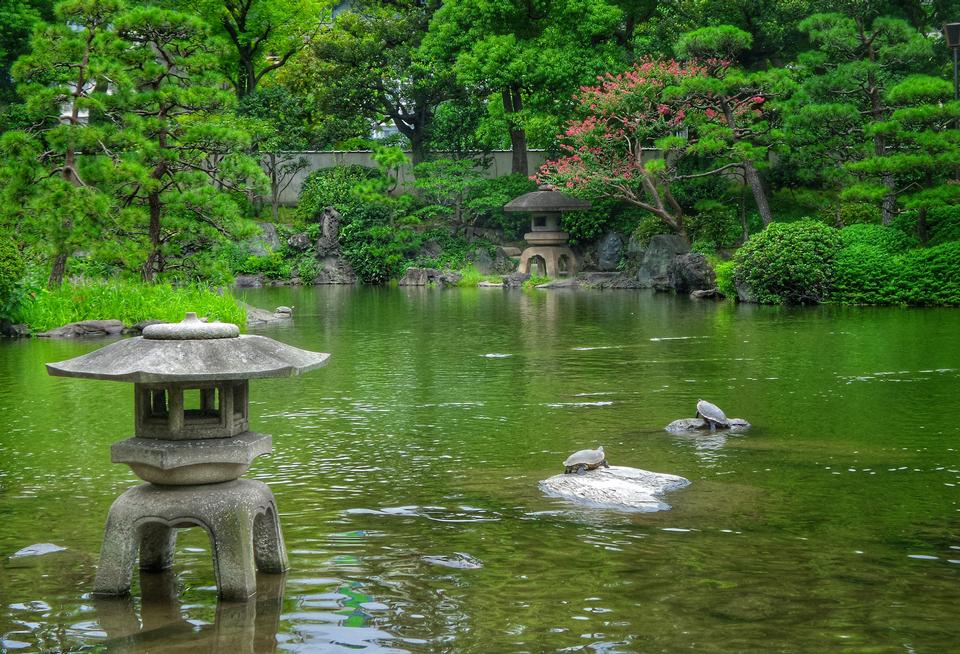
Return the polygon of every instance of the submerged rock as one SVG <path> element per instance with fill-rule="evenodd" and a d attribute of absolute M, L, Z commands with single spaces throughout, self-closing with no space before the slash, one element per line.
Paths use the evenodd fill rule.
<path fill-rule="evenodd" d="M 709 431 L 709 425 L 706 420 L 699 418 L 686 418 L 676 420 L 667 425 L 665 430 L 672 433 L 688 433 L 702 430 Z M 736 418 L 729 418 L 730 428 L 717 427 L 718 431 L 727 429 L 732 432 L 743 431 L 751 427 L 750 423 L 744 419 Z"/>
<path fill-rule="evenodd" d="M 664 493 L 685 487 L 690 484 L 689 480 L 679 476 L 622 466 L 612 466 L 608 468 L 600 468 L 580 474 L 559 474 L 540 482 L 539 487 L 545 494 L 599 508 L 609 508 L 622 510 L 651 512 L 670 509 L 670 505 L 660 499 Z"/>
<path fill-rule="evenodd" d="M 24 548 L 12 554 L 9 558 L 19 558 L 44 555 L 57 552 L 65 551 L 68 548 L 49 543 L 38 543 Z"/>

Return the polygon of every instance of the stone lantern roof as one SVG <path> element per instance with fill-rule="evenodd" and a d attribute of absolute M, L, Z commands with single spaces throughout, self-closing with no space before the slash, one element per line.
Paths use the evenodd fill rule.
<path fill-rule="evenodd" d="M 233 380 L 292 376 L 323 366 L 331 355 L 299 349 L 262 336 L 240 335 L 238 326 L 226 323 L 204 323 L 193 313 L 189 313 L 181 323 L 151 325 L 144 330 L 143 336 L 122 340 L 74 359 L 47 364 L 48 373 L 55 376 L 88 378 L 139 383 L 196 382 L 200 381 Z"/>
<path fill-rule="evenodd" d="M 540 185 L 537 190 L 527 193 L 516 198 L 504 205 L 503 210 L 509 212 L 522 212 L 541 213 L 574 211 L 591 209 L 591 204 L 586 201 L 566 195 L 553 189 L 551 185 Z"/>

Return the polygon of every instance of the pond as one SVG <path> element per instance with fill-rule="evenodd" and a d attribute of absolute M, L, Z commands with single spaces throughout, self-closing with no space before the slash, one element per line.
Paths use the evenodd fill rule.
<path fill-rule="evenodd" d="M 343 288 L 249 290 L 246 300 L 260 307 L 295 306 L 295 324 L 259 332 L 296 346 L 333 353 L 328 367 L 295 379 L 251 382 L 251 427 L 274 435 L 275 454 L 259 459 L 246 476 L 268 482 L 277 497 L 292 568 L 283 580 L 264 576 L 256 603 L 218 606 L 208 543 L 198 529 L 181 533 L 173 575 L 135 575 L 133 600 L 100 601 L 90 596 L 106 511 L 114 498 L 138 480 L 124 466 L 109 464 L 109 445 L 133 431 L 131 385 L 47 377 L 43 365 L 101 347 L 105 340 L 0 342 L 0 649 L 8 651 L 244 651 L 493 652 L 587 651 L 608 652 L 947 652 L 960 644 L 960 420 L 960 311 L 853 308 L 777 308 L 702 302 L 639 291 L 601 292 Z M 601 444 L 611 463 L 682 475 L 693 484 L 666 496 L 668 512 L 634 513 L 582 508 L 541 495 L 536 482 L 559 472 L 569 452 Z M 662 431 L 675 418 L 691 417 L 701 396 L 755 425 L 746 434 L 679 436 Z M 66 549 L 35 556 L 16 556 L 21 549 L 46 542 Z"/>

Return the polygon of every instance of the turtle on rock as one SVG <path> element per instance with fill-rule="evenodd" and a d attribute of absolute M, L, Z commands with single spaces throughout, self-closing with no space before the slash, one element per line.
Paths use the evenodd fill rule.
<path fill-rule="evenodd" d="M 596 450 L 587 449 L 578 451 L 569 456 L 564 462 L 565 470 L 565 474 L 571 473 L 582 474 L 588 470 L 592 470 L 601 467 L 611 468 L 606 460 L 603 447 L 599 446 Z"/>
<path fill-rule="evenodd" d="M 723 411 L 715 405 L 704 400 L 700 399 L 697 404 L 697 417 L 706 421 L 711 431 L 714 431 L 717 427 L 721 427 L 725 428 L 730 427 L 730 422 Z"/>

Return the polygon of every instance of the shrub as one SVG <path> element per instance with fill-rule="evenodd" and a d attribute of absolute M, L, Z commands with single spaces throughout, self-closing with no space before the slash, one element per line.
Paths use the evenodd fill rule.
<path fill-rule="evenodd" d="M 355 194 L 354 189 L 358 184 L 380 178 L 381 174 L 377 169 L 356 165 L 349 165 L 317 170 L 307 177 L 301 189 L 296 212 L 297 219 L 303 222 L 314 222 L 323 209 L 330 206 L 335 207 L 343 214 L 348 214 L 362 202 Z"/>
<path fill-rule="evenodd" d="M 867 224 L 880 225 L 882 218 L 882 212 L 876 205 L 862 202 L 845 202 L 836 204 L 831 204 L 823 207 L 819 213 L 819 217 L 827 224 L 840 228 L 860 224 Z"/>
<path fill-rule="evenodd" d="M 912 305 L 923 305 L 960 306 L 960 241 L 954 241 L 931 247 L 913 249 L 897 257 L 894 264 L 899 272 L 902 287 L 899 297 L 901 302 Z"/>
<path fill-rule="evenodd" d="M 773 223 L 766 230 L 752 236 L 736 254 L 735 280 L 744 282 L 752 289 L 759 302 L 777 304 L 801 304 L 822 302 L 828 295 L 833 275 L 834 260 L 842 244 L 838 230 L 813 220 L 805 220 L 792 223 Z"/>
<path fill-rule="evenodd" d="M 293 264 L 285 258 L 282 252 L 273 252 L 265 256 L 256 256 L 252 255 L 235 264 L 233 272 L 241 274 L 261 274 L 268 278 L 275 279 L 288 279 L 292 273 Z"/>
<path fill-rule="evenodd" d="M 876 243 L 864 242 L 854 242 L 842 248 L 835 259 L 833 286 L 830 295 L 831 300 L 843 304 L 894 304 L 900 302 L 901 286 L 897 276 L 897 264 L 890 251 L 883 246 Z"/>
<path fill-rule="evenodd" d="M 710 260 L 715 272 L 717 289 L 727 298 L 736 299 L 737 295 L 734 279 L 735 262 L 731 260 L 727 261 Z"/>
<path fill-rule="evenodd" d="M 490 227 L 498 227 L 502 229 L 507 239 L 519 239 L 529 223 L 529 215 L 503 212 L 502 207 L 515 198 L 536 189 L 535 183 L 525 176 L 518 173 L 494 178 L 480 180 L 472 190 L 465 204 L 474 224 Z"/>
<path fill-rule="evenodd" d="M 713 243 L 713 251 L 718 247 L 730 247 L 739 243 L 743 236 L 743 229 L 737 214 L 736 207 L 710 200 L 697 202 L 696 208 L 697 213 L 686 218 L 686 229 L 691 238 L 696 242 Z"/>
<path fill-rule="evenodd" d="M 17 245 L 10 239 L 4 236 L 0 236 L 0 319 L 8 318 L 13 310 L 18 298 L 16 293 L 19 282 L 25 273 L 25 264 Z"/>
<path fill-rule="evenodd" d="M 246 313 L 228 292 L 221 294 L 201 286 L 173 287 L 168 284 L 147 285 L 140 283 L 113 281 L 99 281 L 64 285 L 54 290 L 41 290 L 24 300 L 14 315 L 17 322 L 24 322 L 36 331 L 43 331 L 76 321 L 99 319 L 118 319 L 129 325 L 143 320 L 152 319 L 174 322 L 182 320 L 186 312 L 193 311 L 212 320 L 230 322 L 243 326 L 246 322 Z"/>
<path fill-rule="evenodd" d="M 919 245 L 918 241 L 914 236 L 909 236 L 899 229 L 872 224 L 854 224 L 840 230 L 840 236 L 844 248 L 859 245 L 868 245 L 875 246 L 888 253 L 899 253 Z"/>

